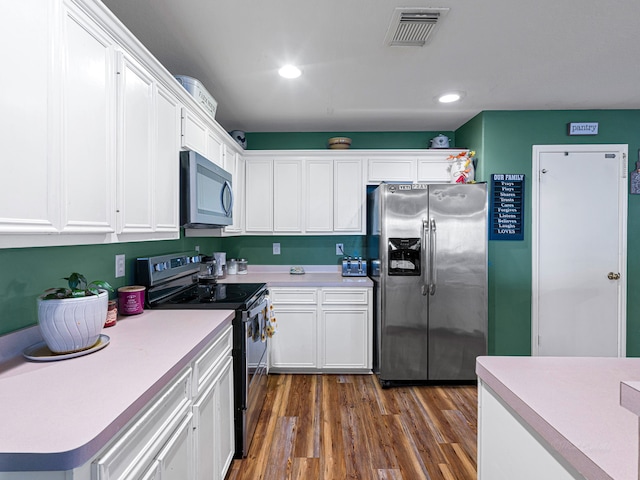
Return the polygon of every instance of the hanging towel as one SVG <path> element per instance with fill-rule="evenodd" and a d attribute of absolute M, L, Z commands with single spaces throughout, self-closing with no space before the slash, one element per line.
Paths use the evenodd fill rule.
<path fill-rule="evenodd" d="M 262 339 L 263 342 L 266 341 L 266 337 L 271 338 L 277 331 L 277 324 L 275 316 L 273 310 L 273 306 L 271 302 L 270 298 L 267 294 L 265 297 L 266 302 L 266 306 L 263 312 L 263 317 L 264 321 Z"/>

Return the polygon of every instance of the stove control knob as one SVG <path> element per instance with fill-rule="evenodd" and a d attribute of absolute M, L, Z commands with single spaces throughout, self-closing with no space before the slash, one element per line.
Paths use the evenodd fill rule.
<path fill-rule="evenodd" d="M 164 269 L 163 264 L 159 263 L 158 263 L 154 265 L 154 270 L 157 272 L 159 272 L 163 270 Z"/>

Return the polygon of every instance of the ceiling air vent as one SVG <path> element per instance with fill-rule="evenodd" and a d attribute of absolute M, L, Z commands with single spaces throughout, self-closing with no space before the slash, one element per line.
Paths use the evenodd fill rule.
<path fill-rule="evenodd" d="M 385 41 L 390 46 L 424 46 L 433 34 L 439 22 L 442 18 L 450 10 L 447 8 L 395 8 Z"/>

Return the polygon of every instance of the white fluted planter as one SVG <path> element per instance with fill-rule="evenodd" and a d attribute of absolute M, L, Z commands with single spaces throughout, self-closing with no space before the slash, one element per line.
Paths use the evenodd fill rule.
<path fill-rule="evenodd" d="M 49 349 L 55 353 L 68 353 L 82 350 L 91 347 L 97 342 L 106 320 L 108 303 L 108 294 L 107 290 L 101 290 L 99 295 L 74 298 L 43 300 L 38 297 L 38 320 L 41 334 Z"/>

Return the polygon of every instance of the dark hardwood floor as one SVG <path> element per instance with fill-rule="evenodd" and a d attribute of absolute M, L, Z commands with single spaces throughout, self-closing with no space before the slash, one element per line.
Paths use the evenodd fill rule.
<path fill-rule="evenodd" d="M 341 480 L 350 479 L 373 480 L 463 480 L 476 478 L 477 396 L 476 385 L 401 387 L 382 389 L 374 375 L 270 375 L 268 394 L 247 459 L 233 461 L 226 480 L 303 480 Z"/>

